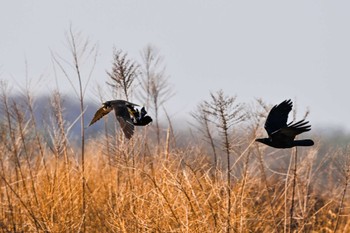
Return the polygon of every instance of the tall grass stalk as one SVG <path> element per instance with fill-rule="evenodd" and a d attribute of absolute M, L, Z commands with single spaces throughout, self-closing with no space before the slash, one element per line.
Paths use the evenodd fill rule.
<path fill-rule="evenodd" d="M 71 64 L 67 60 L 56 54 L 53 54 L 53 59 L 71 85 L 78 98 L 80 106 L 80 137 L 81 170 L 82 192 L 82 198 L 81 223 L 82 231 L 85 232 L 86 228 L 85 222 L 86 220 L 86 188 L 85 165 L 85 130 L 84 111 L 85 113 L 84 104 L 84 98 L 87 85 L 92 75 L 96 62 L 97 51 L 96 46 L 90 46 L 88 40 L 83 40 L 80 34 L 73 31 L 72 26 L 67 34 L 67 41 L 72 58 L 73 75 L 75 75 L 78 82 L 77 86 L 75 85 L 72 77 L 69 70 L 63 66 L 66 64 Z M 85 85 L 83 82 L 82 68 L 81 65 L 83 59 L 87 59 L 91 57 L 91 66 L 88 71 L 86 78 Z"/>
<path fill-rule="evenodd" d="M 292 189 L 291 203 L 290 212 L 290 225 L 289 223 L 290 232 L 298 231 L 297 230 L 297 225 L 294 223 L 293 218 L 294 210 L 295 192 L 296 187 L 297 171 L 297 165 L 298 161 L 297 152 L 297 147 L 295 147 L 294 152 L 295 150 L 294 157 L 294 167 L 293 172 Z"/>

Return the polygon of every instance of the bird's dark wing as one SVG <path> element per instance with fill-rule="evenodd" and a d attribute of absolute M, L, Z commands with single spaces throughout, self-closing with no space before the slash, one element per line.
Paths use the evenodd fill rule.
<path fill-rule="evenodd" d="M 104 116 L 108 114 L 112 109 L 113 108 L 107 108 L 103 106 L 104 107 L 102 107 L 99 109 L 98 110 L 95 114 L 89 125 L 89 126 L 93 124 Z"/>
<path fill-rule="evenodd" d="M 134 126 L 127 108 L 125 105 L 117 105 L 113 106 L 115 113 L 117 119 L 126 137 L 126 138 L 130 139 L 132 136 L 134 132 Z"/>
<path fill-rule="evenodd" d="M 270 111 L 267 117 L 267 119 L 264 126 L 269 136 L 276 131 L 282 128 L 287 127 L 287 123 L 288 115 L 291 110 L 293 105 L 292 104 L 291 100 L 286 100 L 279 104 L 280 105 L 275 105 Z"/>
<path fill-rule="evenodd" d="M 304 132 L 310 131 L 311 129 L 311 125 L 306 125 L 310 122 L 302 120 L 300 121 L 295 123 L 291 123 L 286 127 L 282 128 L 280 131 L 280 133 L 293 138 L 294 139 L 296 135 L 300 134 Z"/>
<path fill-rule="evenodd" d="M 300 121 L 295 123 L 291 123 L 287 126 L 280 129 L 272 133 L 271 136 L 274 139 L 280 139 L 285 138 L 283 139 L 288 140 L 293 141 L 296 136 L 297 135 L 311 130 L 311 125 L 307 125 L 309 122 L 302 120 Z"/>

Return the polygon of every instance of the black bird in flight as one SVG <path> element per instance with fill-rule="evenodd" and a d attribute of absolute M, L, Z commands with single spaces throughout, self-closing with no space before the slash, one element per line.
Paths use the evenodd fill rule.
<path fill-rule="evenodd" d="M 126 106 L 128 107 L 129 112 L 132 117 L 133 123 L 136 126 L 143 126 L 147 125 L 153 121 L 151 117 L 146 115 L 147 113 L 147 112 L 143 106 L 141 109 L 141 113 L 137 108 L 136 111 L 134 107 L 130 105 Z"/>
<path fill-rule="evenodd" d="M 269 138 L 259 138 L 255 140 L 275 148 L 291 148 L 295 146 L 311 146 L 315 143 L 310 139 L 298 140 L 294 140 L 297 135 L 311 130 L 311 125 L 307 125 L 310 122 L 302 120 L 295 123 L 291 122 L 292 123 L 287 124 L 288 115 L 292 108 L 293 104 L 291 100 L 286 100 L 279 104 L 280 105 L 275 105 L 270 111 L 267 117 L 264 127 L 268 134 Z"/>
<path fill-rule="evenodd" d="M 133 112 L 139 112 L 134 109 L 134 106 L 139 106 L 139 105 L 123 100 L 113 100 L 104 102 L 102 106 L 95 114 L 89 125 L 90 126 L 113 110 L 118 121 L 127 139 L 131 138 L 134 132 L 134 125 L 143 126 L 147 125 L 152 122 L 152 118 L 148 116 L 145 116 L 147 112 L 143 109 L 144 112 L 142 112 L 141 117 L 135 117 Z"/>

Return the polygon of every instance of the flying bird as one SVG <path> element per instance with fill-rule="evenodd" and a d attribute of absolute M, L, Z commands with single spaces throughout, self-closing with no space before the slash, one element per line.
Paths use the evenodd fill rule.
<path fill-rule="evenodd" d="M 151 117 L 146 115 L 147 113 L 147 112 L 144 107 L 141 108 L 141 112 L 139 112 L 139 110 L 134 108 L 133 106 L 127 106 L 131 116 L 132 116 L 133 122 L 134 125 L 139 126 L 143 126 L 147 125 L 153 121 Z"/>
<path fill-rule="evenodd" d="M 291 122 L 287 125 L 288 115 L 291 110 L 292 110 L 293 104 L 291 100 L 286 100 L 279 104 L 280 105 L 275 105 L 270 111 L 267 117 L 264 127 L 268 134 L 268 138 L 259 138 L 255 140 L 275 148 L 291 148 L 295 146 L 311 146 L 315 143 L 310 139 L 294 140 L 297 135 L 311 130 L 311 125 L 307 125 L 310 122 L 302 120 L 295 123 Z"/>
<path fill-rule="evenodd" d="M 92 120 L 89 125 L 90 126 L 113 110 L 114 110 L 115 114 L 116 117 L 124 133 L 126 138 L 129 139 L 131 138 L 134 132 L 134 125 L 136 125 L 130 115 L 130 107 L 132 110 L 134 106 L 139 106 L 139 105 L 123 100 L 110 100 L 112 101 L 107 101 L 103 103 L 101 108 L 96 112 Z"/>

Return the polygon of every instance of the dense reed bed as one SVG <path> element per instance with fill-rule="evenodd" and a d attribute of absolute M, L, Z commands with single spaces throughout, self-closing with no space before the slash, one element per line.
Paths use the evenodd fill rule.
<path fill-rule="evenodd" d="M 49 101 L 47 110 L 38 127 L 38 119 L 34 113 L 35 105 L 29 95 L 19 104 L 8 97 L 4 84 L 1 99 L 2 112 L 0 124 L 0 187 L 0 228 L 2 232 L 218 232 L 347 232 L 349 228 L 347 197 L 346 193 L 349 177 L 349 149 L 341 148 L 320 149 L 323 141 L 319 140 L 315 147 L 304 149 L 280 150 L 272 149 L 253 143 L 256 136 L 255 126 L 246 125 L 244 132 L 236 129 L 237 135 L 229 140 L 229 166 L 227 166 L 227 148 L 219 143 L 215 150 L 207 143 L 192 135 L 186 144 L 178 142 L 185 136 L 181 136 L 168 127 L 158 143 L 154 126 L 137 129 L 136 135 L 129 141 L 125 139 L 117 126 L 105 123 L 105 130 L 85 140 L 85 168 L 82 170 L 80 139 L 75 141 L 69 137 L 70 122 L 65 121 L 59 93 L 54 93 Z M 219 140 L 213 136 L 213 142 Z M 83 196 L 84 185 L 86 190 Z"/>

